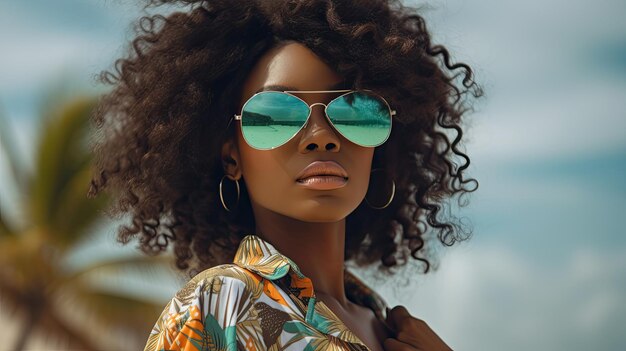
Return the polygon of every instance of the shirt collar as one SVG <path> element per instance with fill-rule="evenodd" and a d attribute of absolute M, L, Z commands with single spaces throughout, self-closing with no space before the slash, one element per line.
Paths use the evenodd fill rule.
<path fill-rule="evenodd" d="M 237 250 L 233 261 L 236 265 L 254 272 L 269 280 L 277 280 L 283 278 L 289 273 L 291 278 L 289 286 L 291 291 L 307 305 L 306 320 L 311 323 L 314 318 L 314 310 L 315 296 L 312 281 L 302 273 L 296 263 L 286 256 L 282 254 L 270 243 L 253 234 L 249 234 L 242 239 Z M 352 274 L 344 267 L 344 274 L 347 294 L 361 305 L 369 306 L 380 320 L 385 321 L 387 305 L 383 298 L 365 285 L 363 281 Z"/>
<path fill-rule="evenodd" d="M 291 270 L 296 277 L 300 279 L 308 279 L 300 270 L 296 263 L 286 256 L 282 254 L 270 243 L 253 234 L 249 234 L 242 239 L 234 258 L 233 263 L 255 272 L 267 279 L 274 280 L 282 278 Z"/>

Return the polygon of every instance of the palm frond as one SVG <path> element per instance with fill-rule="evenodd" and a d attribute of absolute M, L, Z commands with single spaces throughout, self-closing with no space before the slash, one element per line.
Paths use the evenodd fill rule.
<path fill-rule="evenodd" d="M 173 258 L 168 255 L 155 256 L 157 257 L 145 256 L 138 256 L 124 257 L 95 263 L 82 267 L 75 271 L 67 275 L 62 284 L 70 284 L 74 281 L 88 276 L 94 273 L 100 273 L 116 275 L 138 270 L 143 275 L 151 274 L 164 269 L 169 269 L 173 262 Z"/>
<path fill-rule="evenodd" d="M 163 301 L 151 301 L 148 294 L 125 292 L 124 286 L 102 285 L 102 278 L 115 277 L 124 273 L 141 273 L 136 276 L 147 281 L 151 273 L 165 273 L 173 261 L 171 256 L 136 256 L 111 259 L 75 268 L 64 266 L 64 258 L 78 243 L 96 233 L 101 213 L 109 200 L 105 194 L 91 200 L 86 196 L 91 174 L 91 155 L 88 147 L 89 129 L 89 117 L 95 107 L 96 98 L 81 98 L 54 109 L 42 119 L 40 143 L 36 149 L 34 172 L 27 174 L 21 169 L 4 119 L 0 116 L 0 143 L 10 162 L 14 178 L 23 188 L 18 192 L 25 209 L 27 228 L 15 228 L 12 222 L 0 215 L 0 297 L 11 308 L 37 316 L 32 325 L 23 327 L 20 342 L 36 327 L 48 331 L 61 338 L 68 338 L 81 349 L 91 350 L 108 343 L 97 338 L 97 332 L 126 328 L 138 335 L 145 335 L 162 311 Z M 111 327 L 97 330 L 95 338 L 89 319 L 79 320 L 87 314 L 92 315 L 98 324 Z M 37 302 L 38 315 L 33 314 L 33 301 Z M 78 323 L 69 323 L 73 316 L 79 318 Z M 84 313 L 74 309 L 80 305 Z"/>
<path fill-rule="evenodd" d="M 51 220 L 53 221 L 52 225 L 56 233 L 63 233 L 63 235 L 56 235 L 53 239 L 61 248 L 66 250 L 74 246 L 98 233 L 94 229 L 103 219 L 102 212 L 110 199 L 105 193 L 95 198 L 89 198 L 86 196 L 91 176 L 91 170 L 87 163 L 83 168 L 71 175 L 63 192 L 59 194 L 59 200 L 55 214 Z"/>
<path fill-rule="evenodd" d="M 110 290 L 105 290 L 100 287 L 92 286 L 89 284 L 74 285 L 69 296 L 72 303 L 81 307 L 96 320 L 103 324 L 105 328 L 121 327 L 132 328 L 138 331 L 149 331 L 151 321 L 156 320 L 161 313 L 163 308 L 163 302 L 150 301 L 142 297 L 133 296 L 125 292 Z"/>
<path fill-rule="evenodd" d="M 20 161 L 16 147 L 16 143 L 11 132 L 12 129 L 4 115 L 1 109 L 0 112 L 0 147 L 6 155 L 9 164 L 9 168 L 12 175 L 13 181 L 17 187 L 18 193 L 23 194 L 26 188 L 28 178 L 24 170 L 20 168 Z M 2 185 L 7 187 L 7 184 Z"/>
<path fill-rule="evenodd" d="M 16 234 L 14 230 L 6 223 L 5 218 L 1 212 L 1 208 L 0 211 L 0 243 L 3 238 L 8 237 L 14 237 Z"/>
<path fill-rule="evenodd" d="M 104 200 L 86 199 L 86 190 L 90 156 L 86 145 L 88 136 L 89 116 L 95 107 L 95 99 L 87 98 L 82 98 L 62 106 L 56 112 L 56 118 L 51 118 L 47 120 L 41 136 L 41 142 L 37 150 L 36 163 L 36 175 L 32 180 L 30 196 L 29 200 L 32 218 L 35 224 L 44 227 L 49 228 L 49 232 L 54 234 L 53 240 L 63 248 L 69 247 L 81 238 L 82 231 L 87 229 L 98 216 L 98 210 L 104 205 Z M 80 196 L 84 196 L 84 201 L 77 200 Z"/>

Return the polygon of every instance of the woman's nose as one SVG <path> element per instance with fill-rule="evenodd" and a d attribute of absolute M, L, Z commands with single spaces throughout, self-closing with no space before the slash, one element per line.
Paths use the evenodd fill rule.
<path fill-rule="evenodd" d="M 303 134 L 299 145 L 301 150 L 310 150 L 319 149 L 339 151 L 340 145 L 340 139 L 339 137 L 327 118 L 325 112 L 325 104 L 321 103 L 315 103 L 311 105 L 311 113 L 303 129 Z"/>

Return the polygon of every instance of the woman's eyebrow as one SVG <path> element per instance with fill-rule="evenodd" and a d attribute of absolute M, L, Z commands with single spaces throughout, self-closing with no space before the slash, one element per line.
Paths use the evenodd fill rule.
<path fill-rule="evenodd" d="M 273 84 L 271 85 L 263 86 L 255 92 L 255 94 L 264 91 L 294 91 L 299 90 L 294 87 L 282 85 Z M 347 86 L 346 82 L 342 81 L 328 88 L 327 90 L 333 90 L 346 89 Z"/>

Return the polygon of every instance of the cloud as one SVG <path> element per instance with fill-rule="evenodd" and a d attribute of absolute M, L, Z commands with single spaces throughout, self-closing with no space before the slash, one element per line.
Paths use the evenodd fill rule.
<path fill-rule="evenodd" d="M 626 84 L 588 81 L 584 88 L 582 80 L 577 87 L 569 87 L 566 94 L 556 91 L 542 98 L 537 97 L 531 100 L 525 98 L 513 99 L 503 99 L 491 102 L 491 106 L 480 114 L 469 116 L 476 120 L 469 137 L 471 139 L 468 148 L 486 159 L 499 160 L 506 159 L 545 159 L 583 154 L 588 155 L 613 149 L 626 148 L 626 102 L 621 97 L 626 91 Z"/>
<path fill-rule="evenodd" d="M 6 48 L 0 56 L 0 74 L 3 78 L 0 84 L 0 93 L 5 97 L 12 98 L 17 95 L 36 92 L 41 83 L 57 75 L 60 71 L 70 68 L 77 74 L 81 73 L 86 81 L 90 79 L 92 74 L 108 66 L 116 55 L 121 53 L 123 33 L 131 23 L 117 23 L 121 20 L 110 20 L 107 26 L 98 6 L 91 6 L 91 12 L 84 6 L 75 6 L 64 12 L 62 6 L 50 6 L 50 3 L 42 3 L 37 6 L 28 7 L 16 4 L 0 6 L 0 40 Z M 99 20 L 95 30 L 94 25 L 90 19 Z M 126 12 L 117 9 L 122 14 Z"/>
<path fill-rule="evenodd" d="M 454 349 L 471 351 L 500 350 L 537 350 L 566 351 L 595 349 L 609 350 L 612 345 L 626 345 L 626 340 L 622 328 L 626 321 L 626 252 L 623 248 L 612 252 L 601 251 L 591 247 L 580 247 L 572 251 L 566 260 L 554 262 L 550 265 L 537 261 L 530 255 L 507 246 L 497 245 L 484 245 L 474 247 L 470 243 L 451 251 L 442 260 L 441 269 L 432 275 L 415 278 L 415 285 L 406 290 L 382 290 L 383 295 L 395 303 L 404 304 L 414 316 L 425 320 L 432 329 Z"/>
<path fill-rule="evenodd" d="M 476 113 L 466 117 L 473 128 L 463 137 L 469 140 L 468 150 L 490 162 L 498 163 L 506 158 L 547 158 L 605 151 L 617 147 L 626 147 L 626 104 L 622 97 L 626 92 L 626 83 L 615 76 L 623 77 L 624 67 L 615 54 L 622 52 L 625 40 L 626 24 L 622 15 L 626 9 L 625 3 L 607 0 L 596 3 L 574 3 L 563 0 L 546 2 L 537 0 L 528 2 L 483 0 L 474 2 L 452 1 L 430 2 L 423 14 L 433 35 L 433 43 L 442 44 L 450 48 L 453 61 L 469 63 L 476 74 L 476 80 L 485 87 L 486 97 L 478 102 Z"/>

